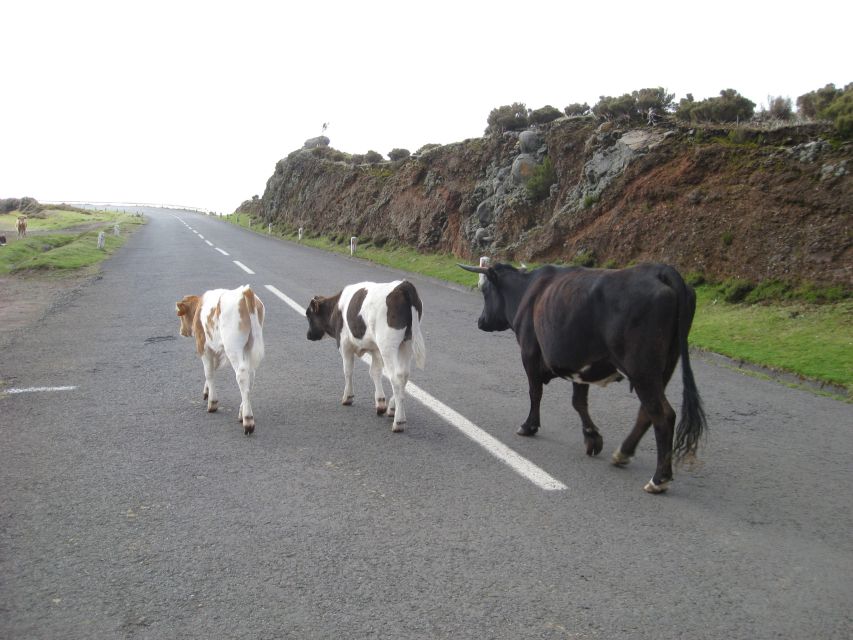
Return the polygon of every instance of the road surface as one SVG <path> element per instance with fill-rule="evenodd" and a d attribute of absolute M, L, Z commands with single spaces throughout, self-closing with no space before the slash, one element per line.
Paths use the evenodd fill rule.
<path fill-rule="evenodd" d="M 393 280 L 406 274 L 252 233 L 200 214 L 151 209 L 145 224 L 104 267 L 102 276 L 72 293 L 42 320 L 18 334 L 0 356 L 0 638 L 599 638 L 676 639 L 850 638 L 853 633 L 853 498 L 851 406 L 696 360 L 693 366 L 711 426 L 698 469 L 680 469 L 668 494 L 654 497 L 641 490 L 655 469 L 654 438 L 648 434 L 627 469 L 610 466 L 609 455 L 631 428 L 638 404 L 625 383 L 591 390 L 590 409 L 606 440 L 601 457 L 587 458 L 569 384 L 558 380 L 546 387 L 539 436 L 527 439 L 513 435 L 528 411 L 526 381 L 513 335 L 478 332 L 480 293 L 411 275 L 425 306 L 426 370 L 414 370 L 407 429 L 400 435 L 372 411 L 372 389 L 365 364 L 356 363 L 354 407 L 341 407 L 342 367 L 333 341 L 308 342 L 302 309 L 315 294 L 332 294 L 350 282 Z M 190 339 L 180 338 L 173 304 L 185 294 L 250 283 L 266 304 L 266 357 L 259 370 L 253 399 L 257 428 L 249 438 L 235 419 L 240 397 L 230 368 L 220 370 L 220 410 L 208 415 L 202 398 L 203 370 Z M 667 392 L 675 408 L 681 408 L 678 372 Z"/>

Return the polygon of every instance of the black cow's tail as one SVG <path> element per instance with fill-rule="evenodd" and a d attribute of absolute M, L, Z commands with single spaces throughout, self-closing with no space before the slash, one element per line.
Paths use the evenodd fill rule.
<path fill-rule="evenodd" d="M 707 420 L 694 378 L 689 357 L 688 336 L 695 312 L 696 304 L 695 293 L 683 280 L 676 270 L 669 268 L 662 279 L 675 290 L 678 301 L 678 335 L 681 363 L 683 390 L 682 408 L 674 439 L 674 455 L 677 460 L 682 459 L 686 456 L 695 454 L 700 439 L 707 430 Z"/>

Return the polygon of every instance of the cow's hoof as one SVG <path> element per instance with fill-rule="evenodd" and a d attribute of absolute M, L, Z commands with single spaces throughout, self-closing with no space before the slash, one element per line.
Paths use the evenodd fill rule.
<path fill-rule="evenodd" d="M 614 466 L 618 466 L 623 467 L 630 463 L 631 457 L 626 455 L 622 453 L 620 449 L 617 449 L 612 455 L 611 462 Z"/>
<path fill-rule="evenodd" d="M 218 401 L 209 401 L 208 404 L 207 411 L 210 413 L 216 412 L 218 409 Z"/>
<path fill-rule="evenodd" d="M 203 398 L 204 400 L 208 400 L 209 395 L 207 390 L 206 389 L 203 393 Z"/>
<path fill-rule="evenodd" d="M 644 487 L 645 491 L 651 494 L 659 494 L 664 492 L 669 488 L 670 480 L 664 481 L 657 485 L 652 478 Z"/>
<path fill-rule="evenodd" d="M 244 435 L 249 435 L 253 434 L 255 427 L 254 423 L 250 425 L 244 425 Z"/>
<path fill-rule="evenodd" d="M 395 415 L 396 411 L 395 407 L 388 407 L 386 411 L 386 415 L 393 418 Z"/>
<path fill-rule="evenodd" d="M 387 409 L 385 398 L 380 398 L 376 403 L 376 413 L 379 417 L 386 413 Z"/>
<path fill-rule="evenodd" d="M 391 430 L 396 433 L 404 431 L 405 426 L 406 422 L 395 422 L 392 424 L 392 428 Z"/>
<path fill-rule="evenodd" d="M 538 426 L 532 426 L 534 427 L 522 424 L 515 433 L 518 435 L 527 437 L 534 436 L 538 432 L 539 428 Z"/>
<path fill-rule="evenodd" d="M 584 438 L 586 446 L 586 452 L 589 457 L 596 456 L 603 450 L 603 438 L 598 434 Z"/>
<path fill-rule="evenodd" d="M 343 398 L 341 404 L 344 406 L 350 406 L 354 403 L 354 397 L 355 396 L 351 395 Z"/>

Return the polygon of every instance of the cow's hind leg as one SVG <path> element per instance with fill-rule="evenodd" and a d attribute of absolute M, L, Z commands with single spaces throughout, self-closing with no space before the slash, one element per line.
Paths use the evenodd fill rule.
<path fill-rule="evenodd" d="M 603 439 L 596 426 L 591 419 L 588 410 L 588 399 L 589 385 L 576 383 L 573 383 L 573 388 L 572 405 L 579 415 L 582 422 L 582 428 L 587 456 L 593 456 L 597 455 L 603 450 Z"/>
<path fill-rule="evenodd" d="M 672 452 L 675 421 L 675 413 L 665 396 L 661 385 L 655 385 L 651 388 L 647 388 L 637 385 L 636 390 L 645 411 L 654 427 L 657 450 L 657 465 L 655 473 L 651 480 L 644 486 L 644 490 L 650 493 L 661 493 L 665 491 L 673 478 L 672 465 Z"/>
<path fill-rule="evenodd" d="M 203 395 L 207 402 L 207 412 L 215 412 L 218 408 L 218 397 L 214 382 L 214 377 L 216 369 L 216 357 L 211 351 L 206 349 L 201 357 L 204 369 L 205 377 L 205 382 Z"/>
<path fill-rule="evenodd" d="M 652 423 L 642 404 L 636 418 L 635 426 L 620 446 L 619 448 L 614 451 L 611 461 L 615 466 L 624 466 L 628 464 L 635 453 L 637 445 Z"/>
<path fill-rule="evenodd" d="M 371 352 L 370 375 L 374 385 L 375 391 L 374 395 L 376 414 L 380 416 L 385 414 L 388 408 L 382 382 L 383 362 L 381 355 L 378 351 Z"/>
<path fill-rule="evenodd" d="M 242 422 L 246 436 L 254 432 L 255 422 L 250 397 L 253 375 L 247 364 L 243 362 L 235 368 L 236 379 L 241 393 L 241 403 L 238 418 Z"/>
<path fill-rule="evenodd" d="M 405 389 L 410 375 L 411 355 L 411 347 L 409 342 L 403 342 L 398 348 L 390 353 L 383 354 L 384 361 L 391 364 L 389 374 L 393 395 L 388 405 L 393 405 L 393 417 L 392 432 L 403 432 L 407 420 L 405 409 Z"/>

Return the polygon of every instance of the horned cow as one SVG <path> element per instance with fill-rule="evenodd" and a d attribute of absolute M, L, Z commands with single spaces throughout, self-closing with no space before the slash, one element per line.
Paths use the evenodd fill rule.
<path fill-rule="evenodd" d="M 213 376 L 226 357 L 234 369 L 241 396 L 238 419 L 242 424 L 246 435 L 253 433 L 255 426 L 255 420 L 250 398 L 256 370 L 264 356 L 263 327 L 265 308 L 260 298 L 247 285 L 233 290 L 217 289 L 208 291 L 201 295 L 188 295 L 176 304 L 177 315 L 180 319 L 180 332 L 182 336 L 195 338 L 197 352 L 203 363 L 205 378 L 203 397 L 208 401 L 207 412 L 215 412 L 218 408 L 218 395 Z"/>
<path fill-rule="evenodd" d="M 603 449 L 603 439 L 588 413 L 588 384 L 604 385 L 627 377 L 641 404 L 633 430 L 611 457 L 614 465 L 623 466 L 630 461 L 642 436 L 653 424 L 657 446 L 657 469 L 644 489 L 651 494 L 666 491 L 673 477 L 672 456 L 694 455 L 701 434 L 706 430 L 706 420 L 690 364 L 687 339 L 695 311 L 695 294 L 673 267 L 661 264 L 647 264 L 616 270 L 545 266 L 528 273 L 503 263 L 490 268 L 458 265 L 479 275 L 485 304 L 477 326 L 484 331 L 513 330 L 520 345 L 523 365 L 528 379 L 530 406 L 528 417 L 516 433 L 532 437 L 540 427 L 540 404 L 544 384 L 557 377 L 573 381 L 572 405 L 580 416 L 587 455 L 597 455 Z M 683 387 L 682 414 L 676 430 L 675 413 L 663 393 L 680 358 Z"/>

